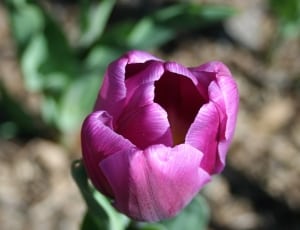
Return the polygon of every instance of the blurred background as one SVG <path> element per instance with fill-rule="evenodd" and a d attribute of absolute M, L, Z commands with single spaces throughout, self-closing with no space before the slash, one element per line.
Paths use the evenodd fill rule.
<path fill-rule="evenodd" d="M 129 49 L 141 49 L 149 51 L 162 58 L 176 61 L 188 66 L 195 66 L 211 60 L 220 60 L 229 66 L 238 83 L 241 101 L 237 128 L 233 144 L 228 154 L 226 170 L 215 178 L 202 192 L 209 205 L 210 213 L 208 230 L 300 229 L 300 38 L 300 0 L 254 0 L 250 1 L 224 0 L 169 1 L 165 0 L 101 0 L 73 0 L 5 0 L 0 3 L 0 225 L 2 230 L 33 230 L 40 229 L 74 230 L 79 228 L 85 207 L 78 190 L 70 175 L 70 163 L 81 156 L 79 132 L 82 121 L 91 110 L 107 64 Z"/>

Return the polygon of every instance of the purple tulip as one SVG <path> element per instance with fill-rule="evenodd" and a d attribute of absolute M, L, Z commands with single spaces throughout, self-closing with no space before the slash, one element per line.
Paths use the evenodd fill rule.
<path fill-rule="evenodd" d="M 221 172 L 225 165 L 225 157 L 234 133 L 237 115 L 239 98 L 236 84 L 226 66 L 220 62 L 210 62 L 198 67 L 187 68 L 175 62 L 165 62 L 147 53 L 140 51 L 131 51 L 109 65 L 93 111 L 84 121 L 82 129 L 82 145 L 84 165 L 91 180 L 96 188 L 101 192 L 112 199 L 115 207 L 121 212 L 136 220 L 145 221 L 156 221 L 172 217 L 188 204 L 191 200 L 210 179 L 213 174 Z"/>

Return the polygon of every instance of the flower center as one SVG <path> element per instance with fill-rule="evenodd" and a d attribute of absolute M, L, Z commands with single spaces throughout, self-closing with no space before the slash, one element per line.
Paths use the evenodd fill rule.
<path fill-rule="evenodd" d="M 164 108 L 167 112 L 171 130 L 173 138 L 173 144 L 176 145 L 182 143 L 184 143 L 186 134 L 189 128 L 193 122 L 200 108 L 206 101 L 201 96 L 191 79 L 181 75 L 169 72 L 165 72 L 163 76 L 159 80 L 155 82 L 155 96 L 154 101 Z"/>

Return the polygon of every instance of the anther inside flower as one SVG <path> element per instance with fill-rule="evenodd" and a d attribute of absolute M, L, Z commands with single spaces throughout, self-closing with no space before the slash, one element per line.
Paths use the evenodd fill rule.
<path fill-rule="evenodd" d="M 134 219 L 146 221 L 156 221 L 172 217 L 187 205 L 190 201 L 209 180 L 213 174 L 218 173 L 224 168 L 226 154 L 234 132 L 238 105 L 238 94 L 236 84 L 226 66 L 219 62 L 210 62 L 197 67 L 187 68 L 175 62 L 165 62 L 147 53 L 140 51 L 131 51 L 109 65 L 93 112 L 86 119 L 82 128 L 82 139 L 83 159 L 88 175 L 97 189 L 112 199 L 116 208 Z"/>

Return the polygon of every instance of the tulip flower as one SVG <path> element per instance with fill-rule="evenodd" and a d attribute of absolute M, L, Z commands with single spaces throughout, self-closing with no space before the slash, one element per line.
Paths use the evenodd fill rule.
<path fill-rule="evenodd" d="M 143 51 L 130 51 L 109 65 L 106 71 L 93 111 L 85 120 L 82 127 L 82 139 L 83 161 L 88 175 L 96 189 L 111 199 L 116 209 L 135 220 L 152 222 L 173 217 L 189 203 L 206 183 L 210 181 L 211 176 L 222 171 L 225 165 L 226 154 L 232 139 L 236 123 L 239 97 L 236 84 L 228 68 L 220 62 L 209 62 L 200 66 L 187 68 L 175 62 L 165 62 Z"/>

